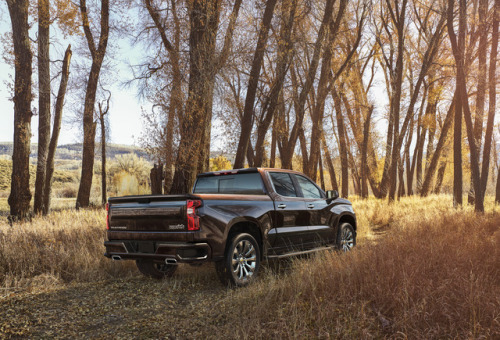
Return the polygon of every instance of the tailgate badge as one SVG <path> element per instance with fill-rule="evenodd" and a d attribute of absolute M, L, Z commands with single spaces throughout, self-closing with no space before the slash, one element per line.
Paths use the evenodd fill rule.
<path fill-rule="evenodd" d="M 169 229 L 172 230 L 180 230 L 185 229 L 185 225 L 183 224 L 178 224 L 174 225 L 169 225 Z"/>

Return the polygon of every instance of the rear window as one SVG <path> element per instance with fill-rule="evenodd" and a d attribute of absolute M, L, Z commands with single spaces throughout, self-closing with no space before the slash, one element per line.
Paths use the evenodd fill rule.
<path fill-rule="evenodd" d="M 204 193 L 209 194 L 213 193 L 232 194 L 246 194 L 250 195 L 253 194 L 258 195 L 264 193 L 262 180 L 260 173 L 241 173 L 243 174 L 223 175 L 203 177 L 198 177 L 194 188 L 193 193 Z"/>

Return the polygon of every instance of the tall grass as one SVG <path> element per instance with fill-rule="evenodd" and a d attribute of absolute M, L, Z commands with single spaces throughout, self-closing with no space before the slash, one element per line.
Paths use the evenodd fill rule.
<path fill-rule="evenodd" d="M 105 250 L 103 244 L 105 237 L 105 213 L 101 210 L 89 210 L 83 211 L 63 210 L 54 212 L 46 217 L 36 217 L 30 222 L 10 226 L 5 222 L 0 222 L 0 285 L 6 288 L 27 287 L 41 282 L 43 286 L 47 280 L 60 285 L 66 282 L 76 281 L 85 282 L 120 276 L 126 276 L 136 272 L 131 263 L 115 264 L 103 256 Z"/>
<path fill-rule="evenodd" d="M 358 246 L 350 253 L 327 252 L 309 259 L 295 259 L 290 266 L 284 261 L 280 271 L 264 266 L 260 280 L 248 288 L 229 291 L 208 313 L 215 313 L 214 319 L 227 320 L 220 325 L 220 332 L 232 337 L 357 338 L 500 338 L 500 207 L 495 207 L 489 197 L 486 203 L 487 212 L 482 215 L 475 214 L 472 207 L 451 208 L 451 196 L 433 196 L 425 199 L 406 198 L 392 204 L 374 199 L 365 200 L 353 199 L 353 204 L 358 217 Z M 5 222 L 0 222 L 0 288 L 33 288 L 60 286 L 70 282 L 94 282 L 105 279 L 138 275 L 132 261 L 114 262 L 103 257 L 104 223 L 105 213 L 101 210 L 74 211 L 67 210 L 54 212 L 49 217 L 37 217 L 32 222 L 10 226 Z M 200 275 L 196 269 L 191 269 L 193 276 Z"/>
<path fill-rule="evenodd" d="M 231 308 L 235 312 L 244 305 L 250 318 L 243 318 L 237 328 L 240 336 L 248 336 L 248 328 L 256 331 L 255 337 L 336 338 L 362 338 L 385 337 L 425 339 L 430 338 L 500 338 L 500 215 L 494 212 L 481 216 L 475 214 L 467 208 L 456 210 L 443 207 L 450 200 L 444 197 L 434 197 L 426 200 L 406 199 L 393 205 L 386 205 L 379 201 L 355 202 L 360 220 L 367 219 L 361 230 L 366 237 L 360 240 L 358 248 L 349 254 L 328 253 L 310 260 L 297 260 L 282 276 L 269 275 L 258 284 L 239 294 Z M 370 237 L 376 238 L 376 242 L 364 242 Z M 377 237 L 376 228 L 382 228 Z"/>

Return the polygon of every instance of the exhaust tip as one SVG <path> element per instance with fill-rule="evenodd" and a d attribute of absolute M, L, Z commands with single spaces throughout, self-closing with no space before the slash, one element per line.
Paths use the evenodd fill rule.
<path fill-rule="evenodd" d="M 177 260 L 172 258 L 167 258 L 166 260 L 165 258 L 165 263 L 168 264 L 177 264 Z"/>
<path fill-rule="evenodd" d="M 111 258 L 116 261 L 121 260 L 121 256 L 117 255 L 112 255 Z"/>

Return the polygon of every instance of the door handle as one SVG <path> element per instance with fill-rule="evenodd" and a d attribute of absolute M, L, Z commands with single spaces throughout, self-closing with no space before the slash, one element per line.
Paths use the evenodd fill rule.
<path fill-rule="evenodd" d="M 307 207 L 311 209 L 315 208 L 314 207 L 314 204 L 308 204 Z"/>
<path fill-rule="evenodd" d="M 279 204 L 278 207 L 279 208 L 283 209 L 286 208 L 286 204 Z"/>

